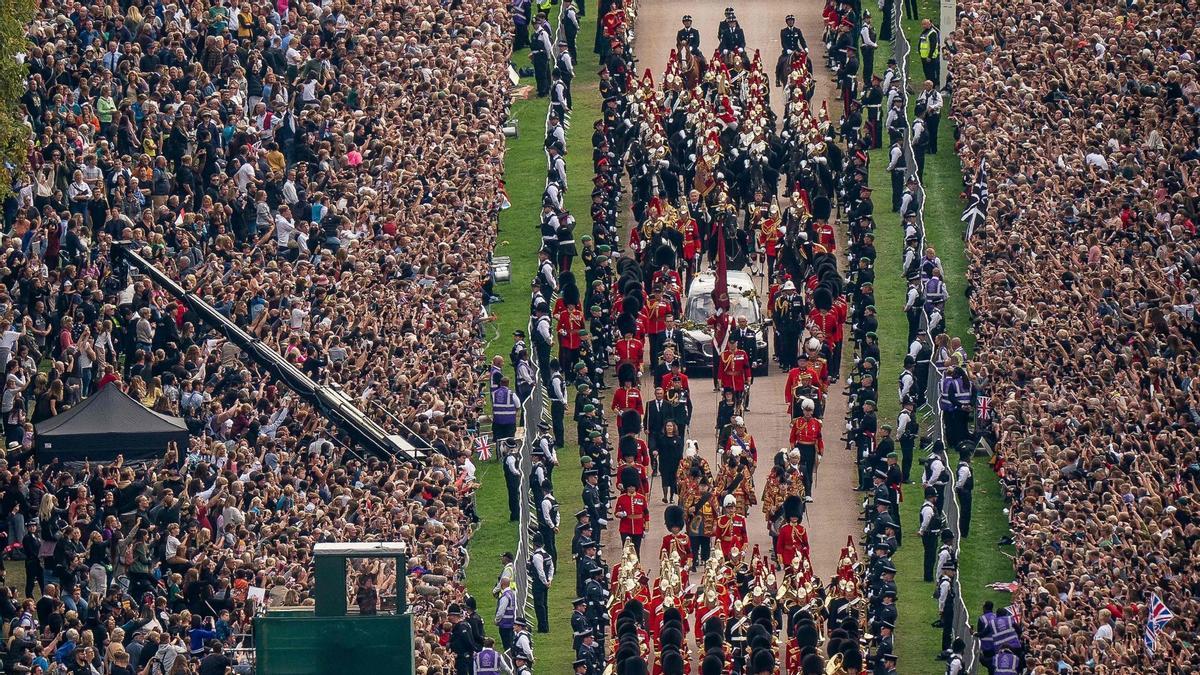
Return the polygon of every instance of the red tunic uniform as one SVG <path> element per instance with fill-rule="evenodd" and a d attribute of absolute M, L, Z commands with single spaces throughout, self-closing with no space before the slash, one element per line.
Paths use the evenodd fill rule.
<path fill-rule="evenodd" d="M 680 567 L 689 567 L 691 558 L 690 543 L 689 537 L 683 532 L 673 534 L 669 533 L 663 536 L 660 552 L 665 550 L 669 555 L 672 550 L 679 552 Z"/>
<path fill-rule="evenodd" d="M 716 522 L 715 534 L 720 544 L 723 555 L 728 559 L 733 549 L 744 550 L 748 539 L 748 535 L 745 517 L 740 514 L 731 514 L 719 516 Z"/>
<path fill-rule="evenodd" d="M 814 418 L 798 417 L 793 420 L 790 433 L 790 442 L 793 446 L 798 445 L 815 445 L 819 454 L 823 454 L 823 442 L 821 420 Z"/>
<path fill-rule="evenodd" d="M 682 228 L 684 239 L 684 258 L 689 261 L 693 260 L 700 252 L 700 243 L 698 225 L 694 219 L 688 218 Z"/>
<path fill-rule="evenodd" d="M 645 495 L 639 492 L 632 495 L 626 493 L 619 496 L 616 502 L 615 514 L 619 517 L 619 531 L 623 539 L 628 536 L 640 536 L 644 535 L 649 516 L 647 501 Z"/>
<path fill-rule="evenodd" d="M 809 556 L 809 543 L 805 528 L 799 524 L 788 523 L 781 527 L 776 544 L 776 550 L 781 559 L 784 567 L 790 566 L 797 555 Z"/>
<path fill-rule="evenodd" d="M 826 221 L 821 221 L 816 226 L 818 238 L 818 243 L 824 247 L 830 253 L 836 252 L 836 240 L 835 231 L 832 225 Z"/>
<path fill-rule="evenodd" d="M 823 337 L 824 344 L 832 349 L 836 345 L 842 341 L 842 335 L 844 320 L 836 309 L 822 310 L 814 308 L 809 313 L 807 322 L 811 330 L 819 331 Z"/>
<path fill-rule="evenodd" d="M 677 381 L 683 391 L 690 391 L 689 380 L 686 374 L 680 373 L 679 374 L 668 372 L 661 379 L 660 385 L 663 389 L 668 390 L 672 389 Z"/>
<path fill-rule="evenodd" d="M 632 409 L 637 411 L 640 415 L 644 413 L 644 409 L 640 390 L 636 387 L 621 387 L 614 391 L 612 402 L 612 409 L 619 414 L 626 410 Z"/>
<path fill-rule="evenodd" d="M 642 367 L 644 355 L 644 342 L 639 338 L 623 338 L 617 341 L 615 348 L 617 353 L 618 367 L 624 363 L 631 363 L 640 371 Z"/>
<path fill-rule="evenodd" d="M 671 306 L 667 302 L 651 300 L 643 309 L 641 316 L 639 318 L 639 325 L 642 333 L 646 335 L 655 335 L 666 331 L 666 316 L 671 313 Z"/>
<path fill-rule="evenodd" d="M 750 358 L 744 350 L 738 349 L 734 350 L 727 350 L 719 356 L 720 369 L 719 378 L 722 387 L 730 388 L 737 393 L 744 392 L 752 376 Z"/>
<path fill-rule="evenodd" d="M 760 247 L 764 250 L 767 257 L 772 258 L 776 257 L 779 242 L 781 238 L 777 221 L 771 217 L 763 221 L 759 235 L 759 241 Z"/>
<path fill-rule="evenodd" d="M 581 345 L 580 331 L 584 329 L 585 323 L 582 310 L 578 305 L 563 306 L 561 311 L 556 315 L 558 339 L 560 347 L 568 349 L 579 349 Z"/>

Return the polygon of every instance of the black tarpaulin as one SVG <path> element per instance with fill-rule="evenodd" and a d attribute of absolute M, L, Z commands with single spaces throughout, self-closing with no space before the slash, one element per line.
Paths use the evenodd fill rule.
<path fill-rule="evenodd" d="M 128 460 L 160 458 L 171 441 L 175 441 L 182 452 L 186 453 L 188 431 L 183 419 L 155 412 L 145 407 L 120 390 L 117 386 L 111 384 L 67 411 L 35 426 L 37 455 L 39 463 L 48 463 L 57 457 L 61 462 L 90 461 L 111 461 L 121 454 Z"/>

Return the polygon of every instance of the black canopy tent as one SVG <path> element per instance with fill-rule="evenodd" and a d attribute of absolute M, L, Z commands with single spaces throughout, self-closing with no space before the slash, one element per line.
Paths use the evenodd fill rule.
<path fill-rule="evenodd" d="M 182 452 L 187 450 L 188 431 L 183 419 L 157 413 L 145 407 L 120 390 L 117 386 L 110 384 L 65 412 L 36 425 L 36 450 L 39 463 L 48 463 L 56 458 L 63 462 L 90 460 L 95 461 L 111 461 L 121 454 L 128 460 L 161 458 L 171 441 L 175 441 Z"/>

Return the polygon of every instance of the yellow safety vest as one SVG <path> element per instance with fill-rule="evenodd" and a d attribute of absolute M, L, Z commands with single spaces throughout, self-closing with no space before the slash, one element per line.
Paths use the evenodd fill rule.
<path fill-rule="evenodd" d="M 924 60 L 938 58 L 940 52 L 938 44 L 934 43 L 930 40 L 930 35 L 936 34 L 936 29 L 931 28 L 923 33 L 919 36 L 918 47 L 919 57 Z"/>

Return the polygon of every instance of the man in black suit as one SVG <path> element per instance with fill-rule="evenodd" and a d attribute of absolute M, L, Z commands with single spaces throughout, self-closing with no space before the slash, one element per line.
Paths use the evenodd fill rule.
<path fill-rule="evenodd" d="M 683 334 L 682 330 L 679 326 L 678 321 L 673 315 L 669 314 L 666 318 L 666 329 L 663 334 L 662 341 L 664 350 L 668 347 L 672 347 L 675 353 L 678 357 L 682 357 L 683 341 Z"/>
<path fill-rule="evenodd" d="M 646 413 L 643 419 L 643 427 L 648 439 L 648 445 L 651 455 L 652 475 L 658 476 L 658 463 L 657 440 L 665 432 L 665 424 L 670 418 L 670 409 L 665 399 L 665 393 L 662 387 L 656 386 L 654 392 L 654 400 L 649 403 L 646 408 Z"/>

